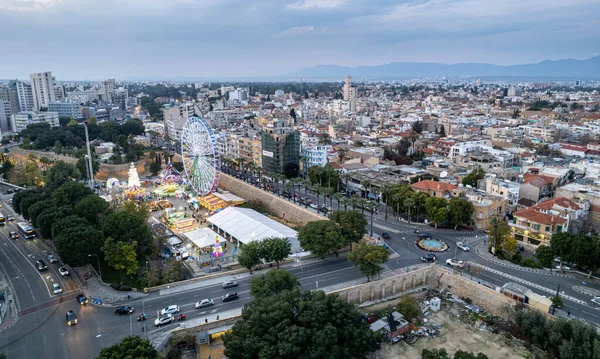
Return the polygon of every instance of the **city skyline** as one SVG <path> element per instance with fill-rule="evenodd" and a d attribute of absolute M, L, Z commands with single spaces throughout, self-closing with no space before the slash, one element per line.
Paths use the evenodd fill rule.
<path fill-rule="evenodd" d="M 0 0 L 0 29 L 4 35 L 0 40 L 6 52 L 0 59 L 0 78 L 28 79 L 30 73 L 52 71 L 59 81 L 138 77 L 195 77 L 218 78 L 278 76 L 317 65 L 364 66 L 403 61 L 447 63 L 480 62 L 502 65 L 529 63 L 569 58 L 584 59 L 600 54 L 600 24 L 593 18 L 600 10 L 600 4 L 591 0 L 577 0 L 569 2 L 504 0 L 491 4 L 469 0 L 381 1 L 373 2 L 354 0 L 294 0 L 282 2 L 271 0 L 240 3 L 232 0 L 204 1 L 177 0 L 166 3 L 155 1 L 141 2 L 137 0 L 76 2 L 72 0 Z"/>

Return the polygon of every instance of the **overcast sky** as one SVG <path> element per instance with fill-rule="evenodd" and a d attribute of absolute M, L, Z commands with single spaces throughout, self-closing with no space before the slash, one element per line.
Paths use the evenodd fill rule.
<path fill-rule="evenodd" d="M 546 59 L 576 58 L 583 59 L 600 54 L 600 1 L 595 0 L 142 0 L 0 0 L 0 78 L 28 78 L 29 73 L 52 70 L 59 81 L 138 76 L 199 76 L 226 77 L 279 75 L 320 64 L 334 64 L 350 66 L 375 65 L 398 61 L 439 62 L 483 62 L 506 64 L 537 62 Z"/>

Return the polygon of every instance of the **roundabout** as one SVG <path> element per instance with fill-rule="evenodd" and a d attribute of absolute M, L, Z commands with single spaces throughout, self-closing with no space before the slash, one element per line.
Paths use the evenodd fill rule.
<path fill-rule="evenodd" d="M 448 250 L 449 246 L 445 243 L 440 240 L 432 238 L 421 238 L 416 241 L 415 244 L 419 249 L 429 252 L 443 252 Z"/>

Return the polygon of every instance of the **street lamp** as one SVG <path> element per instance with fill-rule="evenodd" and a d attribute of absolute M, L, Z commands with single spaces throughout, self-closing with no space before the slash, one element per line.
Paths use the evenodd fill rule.
<path fill-rule="evenodd" d="M 101 270 L 99 259 L 99 256 L 96 254 L 88 254 L 88 258 L 89 257 L 95 256 L 97 259 L 98 266 L 98 270 L 100 278 L 101 282 L 102 281 Z"/>

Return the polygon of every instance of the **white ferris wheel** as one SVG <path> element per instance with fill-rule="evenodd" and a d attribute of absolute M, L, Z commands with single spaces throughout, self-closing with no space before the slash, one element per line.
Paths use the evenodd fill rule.
<path fill-rule="evenodd" d="M 183 160 L 185 175 L 193 190 L 200 196 L 205 196 L 217 189 L 219 179 L 221 162 L 216 145 L 216 140 L 214 135 L 210 126 L 205 120 L 198 117 L 190 117 L 182 129 L 181 134 L 181 153 Z"/>

